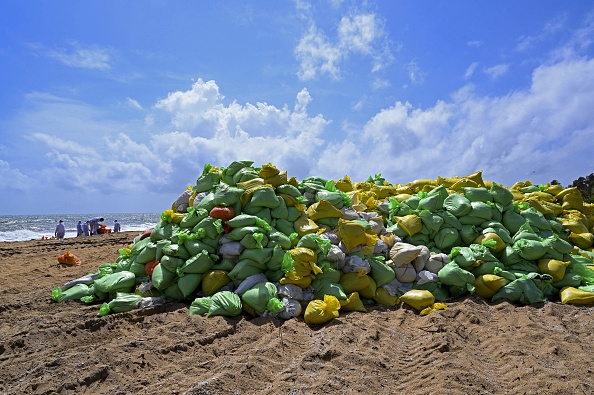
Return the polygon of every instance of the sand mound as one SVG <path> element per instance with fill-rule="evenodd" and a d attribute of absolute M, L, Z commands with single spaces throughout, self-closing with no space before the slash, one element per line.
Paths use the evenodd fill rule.
<path fill-rule="evenodd" d="M 549 302 L 519 307 L 506 302 L 491 304 L 479 297 L 468 297 L 448 303 L 448 309 L 422 317 L 406 306 L 373 308 L 366 313 L 345 313 L 325 326 L 308 326 L 300 319 L 281 321 L 269 318 L 188 316 L 188 304 L 181 303 L 97 317 L 97 306 L 86 306 L 79 302 L 52 303 L 51 288 L 96 270 L 98 264 L 116 261 L 117 249 L 130 244 L 137 233 L 124 232 L 77 239 L 0 243 L 0 394 L 17 394 L 337 394 L 594 394 L 592 352 L 594 319 L 592 307 L 572 306 Z M 82 260 L 81 266 L 58 265 L 56 258 L 68 250 Z"/>

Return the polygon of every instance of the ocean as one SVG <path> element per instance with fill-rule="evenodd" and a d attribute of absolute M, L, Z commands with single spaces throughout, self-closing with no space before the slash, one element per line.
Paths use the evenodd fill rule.
<path fill-rule="evenodd" d="M 161 213 L 109 213 L 107 214 L 62 214 L 42 215 L 0 215 L 0 242 L 6 242 L 36 240 L 41 240 L 42 237 L 50 237 L 54 236 L 55 227 L 60 219 L 63 220 L 66 227 L 66 238 L 76 237 L 77 233 L 76 227 L 79 221 L 86 221 L 95 217 L 102 217 L 106 220 L 102 223 L 108 228 L 113 228 L 114 220 L 117 220 L 121 225 L 121 231 L 135 231 L 142 232 L 155 226 L 160 220 Z"/>

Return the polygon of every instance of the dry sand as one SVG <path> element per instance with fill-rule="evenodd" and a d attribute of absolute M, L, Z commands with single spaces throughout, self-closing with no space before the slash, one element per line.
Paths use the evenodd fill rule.
<path fill-rule="evenodd" d="M 137 233 L 120 233 L 77 239 L 0 243 L 0 394 L 360 394 L 594 394 L 593 363 L 594 321 L 593 308 L 549 303 L 520 307 L 504 302 L 491 304 L 480 298 L 472 296 L 448 302 L 448 309 L 422 317 L 406 306 L 373 308 L 366 313 L 342 313 L 340 317 L 323 326 L 308 326 L 301 318 L 287 321 L 241 316 L 232 318 L 188 316 L 189 303 L 178 303 L 97 318 L 98 305 L 88 306 L 76 301 L 53 303 L 50 297 L 52 288 L 96 270 L 98 264 L 116 261 L 118 248 L 128 245 Z M 71 267 L 57 264 L 57 257 L 68 249 L 82 260 L 82 266 Z"/>

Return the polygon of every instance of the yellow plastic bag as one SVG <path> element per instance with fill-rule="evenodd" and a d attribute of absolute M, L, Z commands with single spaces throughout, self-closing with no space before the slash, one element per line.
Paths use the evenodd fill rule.
<path fill-rule="evenodd" d="M 304 289 L 311 285 L 313 279 L 311 275 L 303 276 L 298 276 L 293 270 L 292 272 L 286 273 L 284 277 L 279 280 L 279 284 L 292 284 Z"/>
<path fill-rule="evenodd" d="M 360 245 L 375 246 L 375 245 L 379 239 L 378 236 L 373 233 L 367 233 L 364 227 L 360 223 L 343 219 L 341 218 L 338 225 L 339 236 L 347 249 L 351 250 Z"/>
<path fill-rule="evenodd" d="M 294 271 L 297 276 L 304 277 L 310 275 L 311 273 L 316 274 L 322 273 L 322 269 L 318 267 L 316 263 L 317 259 L 317 254 L 311 249 L 302 247 L 298 247 L 291 250 L 289 252 L 293 261 L 294 267 Z"/>
<path fill-rule="evenodd" d="M 419 312 L 428 307 L 434 304 L 435 300 L 434 295 L 430 291 L 426 290 L 419 290 L 413 289 L 403 294 L 400 298 L 401 301 L 412 307 Z"/>
<path fill-rule="evenodd" d="M 421 311 L 420 311 L 419 315 L 424 316 L 429 314 L 435 311 L 439 310 L 443 310 L 447 309 L 447 305 L 443 303 L 435 303 L 430 306 L 427 307 Z"/>
<path fill-rule="evenodd" d="M 503 277 L 497 275 L 491 274 L 485 274 L 477 277 L 474 282 L 475 290 L 475 294 L 484 298 L 488 299 L 492 297 L 496 292 L 511 281 Z"/>
<path fill-rule="evenodd" d="M 361 270 L 360 272 L 351 272 L 342 274 L 340 280 L 340 285 L 342 286 L 345 293 L 348 294 L 362 290 L 368 287 L 370 283 L 370 278 L 365 271 Z"/>
<path fill-rule="evenodd" d="M 210 272 L 205 273 L 202 279 L 202 289 L 204 296 L 209 296 L 215 293 L 221 288 L 232 281 L 228 276 L 226 271 L 219 270 L 209 271 Z"/>
<path fill-rule="evenodd" d="M 275 176 L 279 174 L 280 172 L 273 164 L 269 163 L 268 164 L 264 164 L 261 168 L 259 172 L 259 176 L 264 179 L 270 178 Z"/>
<path fill-rule="evenodd" d="M 591 233 L 581 233 L 579 234 L 571 232 L 569 237 L 569 241 L 573 244 L 577 246 L 582 249 L 587 249 L 591 247 L 594 243 L 594 235 Z"/>
<path fill-rule="evenodd" d="M 570 263 L 569 261 L 566 262 L 553 259 L 543 258 L 538 260 L 538 266 L 541 273 L 550 274 L 553 278 L 553 282 L 561 281 L 565 275 L 566 269 Z"/>
<path fill-rule="evenodd" d="M 335 185 L 338 190 L 345 192 L 349 192 L 353 191 L 353 185 L 349 176 L 348 175 L 343 178 L 337 181 L 336 181 Z"/>
<path fill-rule="evenodd" d="M 294 223 L 294 228 L 299 237 L 302 237 L 307 234 L 315 233 L 319 230 L 319 226 L 312 220 L 305 215 L 300 216 Z"/>
<path fill-rule="evenodd" d="M 382 305 L 390 306 L 394 306 L 398 304 L 400 300 L 398 296 L 393 296 L 388 293 L 383 287 L 378 287 L 376 291 L 375 295 L 373 299 L 378 303 Z"/>
<path fill-rule="evenodd" d="M 572 287 L 563 287 L 560 293 L 561 302 L 564 304 L 585 305 L 594 303 L 594 293 L 589 292 L 585 291 Z"/>
<path fill-rule="evenodd" d="M 372 277 L 368 276 L 370 281 L 369 282 L 368 286 L 363 289 L 358 291 L 360 297 L 371 299 L 374 299 L 376 294 L 377 288 L 376 282 L 375 281 Z"/>
<path fill-rule="evenodd" d="M 395 216 L 394 219 L 403 230 L 410 236 L 412 236 L 421 231 L 423 226 L 421 218 L 415 214 L 411 214 L 401 217 Z"/>
<path fill-rule="evenodd" d="M 348 296 L 346 300 L 340 302 L 342 310 L 349 311 L 356 311 L 365 312 L 367 311 L 357 292 L 353 292 Z"/>
<path fill-rule="evenodd" d="M 311 220 L 316 221 L 322 218 L 344 218 L 344 213 L 337 208 L 328 201 L 324 200 L 320 200 L 320 201 L 313 204 L 308 207 L 306 211 L 308 216 Z"/>
<path fill-rule="evenodd" d="M 499 235 L 493 232 L 489 232 L 480 235 L 472 242 L 476 244 L 481 244 L 486 241 L 493 240 L 495 241 L 495 247 L 490 247 L 488 248 L 496 253 L 502 252 L 506 248 L 506 244 Z"/>
<path fill-rule="evenodd" d="M 335 318 L 339 318 L 339 310 L 341 307 L 339 300 L 335 296 L 329 295 L 325 295 L 323 300 L 318 300 L 318 299 L 310 301 L 304 313 L 304 321 L 308 324 L 324 324 Z"/>

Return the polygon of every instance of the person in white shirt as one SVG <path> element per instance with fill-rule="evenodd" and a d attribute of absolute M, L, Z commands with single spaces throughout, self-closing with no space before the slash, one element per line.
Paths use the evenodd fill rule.
<path fill-rule="evenodd" d="M 87 222 L 89 222 L 91 235 L 97 235 L 98 233 L 99 227 L 99 223 L 104 221 L 104 218 L 102 217 L 96 217 L 91 219 Z"/>
<path fill-rule="evenodd" d="M 65 230 L 65 225 L 63 224 L 63 220 L 59 220 L 59 222 L 56 227 L 55 232 L 55 237 L 62 242 L 64 241 L 65 234 L 66 228 Z"/>
<path fill-rule="evenodd" d="M 86 221 L 83 225 L 83 235 L 86 237 L 90 235 L 90 230 L 89 221 Z"/>
<path fill-rule="evenodd" d="M 83 235 L 83 228 L 82 221 L 78 221 L 77 228 L 77 237 L 79 237 Z"/>
<path fill-rule="evenodd" d="M 114 233 L 120 232 L 121 228 L 121 227 L 120 223 L 116 220 L 114 220 L 114 225 L 113 229 Z"/>

